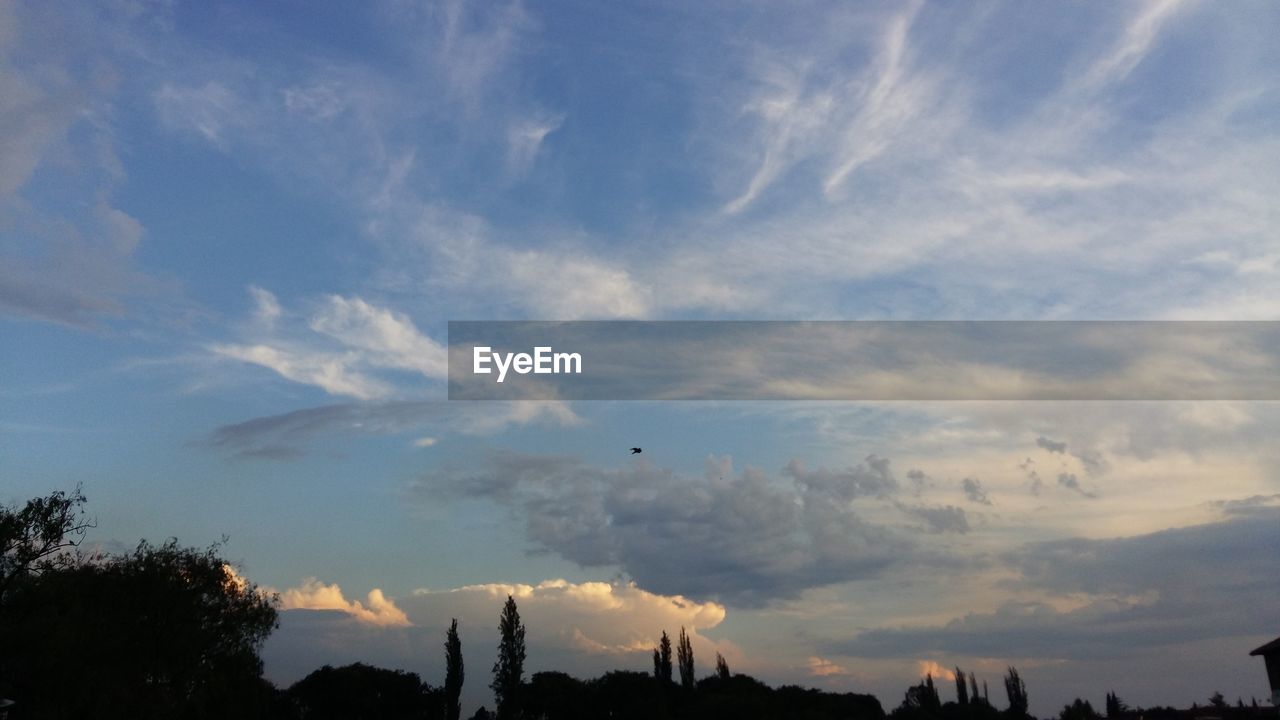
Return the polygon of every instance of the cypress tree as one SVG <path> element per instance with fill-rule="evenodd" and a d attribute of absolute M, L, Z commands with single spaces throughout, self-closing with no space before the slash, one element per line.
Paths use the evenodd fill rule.
<path fill-rule="evenodd" d="M 522 624 L 514 598 L 509 595 L 500 618 L 500 640 L 498 658 L 493 668 L 494 677 L 491 687 L 494 692 L 497 709 L 497 717 L 501 720 L 515 720 L 521 717 L 520 692 L 523 680 L 523 665 L 526 658 L 525 637 L 525 628 Z"/>
<path fill-rule="evenodd" d="M 464 667 L 461 649 L 461 645 L 457 630 L 457 621 L 455 617 L 452 622 L 447 634 L 445 645 L 446 653 L 446 675 L 444 687 L 445 705 L 445 720 L 460 720 L 461 709 L 460 704 L 460 697 L 464 679 Z"/>
<path fill-rule="evenodd" d="M 693 651 L 687 633 L 682 625 L 677 650 L 677 655 L 681 685 L 686 688 L 693 689 L 696 681 Z"/>
<path fill-rule="evenodd" d="M 668 635 L 664 630 L 662 634 L 659 646 L 659 653 L 658 657 L 659 667 L 658 679 L 664 684 L 668 684 L 672 682 L 673 675 L 672 656 L 672 649 L 670 639 Z"/>

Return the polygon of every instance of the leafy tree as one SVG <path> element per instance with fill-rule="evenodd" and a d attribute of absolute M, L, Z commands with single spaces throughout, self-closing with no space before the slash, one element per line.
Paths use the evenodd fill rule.
<path fill-rule="evenodd" d="M 85 519 L 83 509 L 86 499 L 78 485 L 73 492 L 56 491 L 45 497 L 31 499 L 21 508 L 0 505 L 0 609 L 9 604 L 15 583 L 30 576 L 73 565 L 75 558 L 70 551 L 75 549 L 93 523 Z"/>
<path fill-rule="evenodd" d="M 1065 706 L 1059 714 L 1059 720 L 1100 720 L 1100 716 L 1095 711 L 1090 702 L 1076 698 L 1072 703 Z"/>
<path fill-rule="evenodd" d="M 13 693 L 25 711 L 43 718 L 189 718 L 252 717 L 270 703 L 272 692 L 261 676 L 262 664 L 256 652 L 277 623 L 276 600 L 245 581 L 219 556 L 217 544 L 204 551 L 182 547 L 171 540 L 159 547 L 142 541 L 132 553 L 119 556 L 76 556 L 45 567 L 38 575 L 28 574 L 12 587 L 16 608 L 4 610 L 0 659 Z M 68 516 L 63 510 L 54 510 L 55 524 Z M 75 692 L 68 692 L 67 678 L 74 678 Z"/>
<path fill-rule="evenodd" d="M 525 631 L 514 599 L 509 594 L 500 618 L 500 643 L 498 647 L 498 658 L 493 667 L 494 678 L 491 687 L 495 694 L 495 701 L 497 705 L 497 717 L 501 720 L 514 720 L 521 717 L 520 692 L 523 679 L 523 665 L 526 658 Z"/>
<path fill-rule="evenodd" d="M 461 709 L 460 698 L 465 676 L 461 644 L 457 630 L 457 621 L 455 617 L 447 633 L 445 645 L 446 653 L 446 676 L 443 690 L 444 694 L 444 715 L 446 720 L 460 720 Z"/>
<path fill-rule="evenodd" d="M 592 720 L 596 717 L 591 706 L 588 684 L 562 672 L 545 671 L 534 673 L 524 689 L 522 698 L 524 711 L 528 717 L 550 720 Z"/>
<path fill-rule="evenodd" d="M 967 705 L 969 701 L 968 685 L 966 675 L 958 666 L 955 670 L 955 681 L 956 687 L 957 703 L 961 705 Z"/>
<path fill-rule="evenodd" d="M 983 701 L 979 694 L 979 690 L 975 674 L 971 671 L 968 675 L 970 688 L 969 697 L 971 703 L 977 704 Z"/>
<path fill-rule="evenodd" d="M 417 720 L 421 718 L 438 717 L 438 692 L 422 682 L 417 674 L 398 670 L 392 670 L 357 663 L 339 668 L 325 665 L 291 686 L 288 692 L 302 715 L 309 720 Z"/>
<path fill-rule="evenodd" d="M 695 671 L 693 650 L 688 636 L 683 626 L 682 626 L 678 643 L 677 654 L 681 684 L 685 689 L 693 689 L 695 685 Z"/>
<path fill-rule="evenodd" d="M 1009 703 L 1009 714 L 1016 717 L 1023 717 L 1028 715 L 1029 704 L 1026 687 L 1016 668 L 1010 666 L 1004 680 L 1007 695 Z"/>
<path fill-rule="evenodd" d="M 723 680 L 727 680 L 730 679 L 731 675 L 727 662 L 721 654 L 717 651 L 716 658 L 716 676 Z"/>
<path fill-rule="evenodd" d="M 941 702 L 932 678 L 931 674 L 927 674 L 924 681 L 910 688 L 905 692 L 902 708 L 909 710 L 918 710 L 930 713 L 938 713 L 941 709 Z"/>

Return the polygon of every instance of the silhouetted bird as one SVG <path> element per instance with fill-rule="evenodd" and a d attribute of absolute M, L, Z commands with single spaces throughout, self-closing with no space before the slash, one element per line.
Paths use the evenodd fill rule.
<path fill-rule="evenodd" d="M 631 449 L 631 454 L 638 454 L 642 452 L 642 449 L 639 447 L 634 447 L 632 448 Z"/>

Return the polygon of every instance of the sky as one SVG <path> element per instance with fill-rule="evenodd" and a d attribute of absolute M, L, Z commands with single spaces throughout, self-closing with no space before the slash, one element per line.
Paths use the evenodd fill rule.
<path fill-rule="evenodd" d="M 889 710 L 925 672 L 975 671 L 1003 708 L 1001 674 L 1016 664 L 1042 717 L 1080 695 L 1098 706 L 1112 689 L 1133 706 L 1268 696 L 1262 663 L 1246 652 L 1280 634 L 1280 456 L 1276 402 L 450 402 L 446 399 L 448 320 L 1280 320 L 1280 314 L 1280 4 L 1261 2 L 464 3 L 397 0 L 375 3 L 0 0 L 0 503 L 82 485 L 97 523 L 87 542 L 109 551 L 171 536 L 196 547 L 219 541 L 244 577 L 281 594 L 281 625 L 263 649 L 268 677 L 289 684 L 323 663 L 374 662 L 442 682 L 444 629 L 457 617 L 469 672 L 463 705 L 493 704 L 487 686 L 502 600 L 514 594 L 529 631 L 529 670 L 561 669 L 586 678 L 614 668 L 646 670 L 658 635 L 688 628 L 703 673 L 720 651 L 733 669 L 768 681 L 876 694 Z M 1226 345 L 1221 356 L 1248 365 L 1254 356 Z"/>

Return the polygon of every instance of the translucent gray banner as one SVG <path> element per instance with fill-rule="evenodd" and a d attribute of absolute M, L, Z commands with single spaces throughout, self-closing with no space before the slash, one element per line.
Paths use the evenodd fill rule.
<path fill-rule="evenodd" d="M 452 400 L 850 400 L 879 401 L 1064 400 L 1280 400 L 1280 322 L 1154 321 L 661 321 L 580 321 L 572 322 L 450 321 L 448 397 Z"/>

